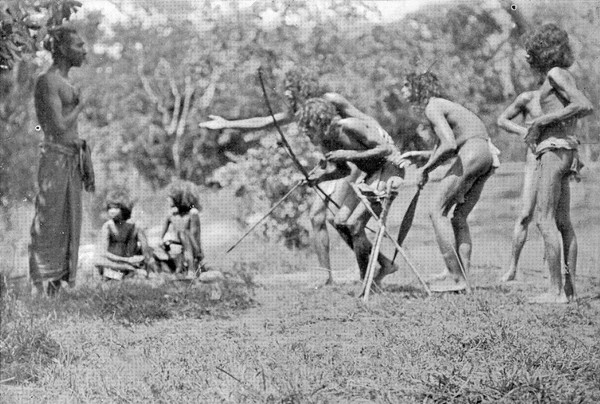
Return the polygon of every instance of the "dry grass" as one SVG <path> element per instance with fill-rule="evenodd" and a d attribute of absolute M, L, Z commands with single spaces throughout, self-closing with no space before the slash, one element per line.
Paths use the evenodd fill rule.
<path fill-rule="evenodd" d="M 233 273 L 221 303 L 209 301 L 206 290 L 190 283 L 135 280 L 98 286 L 93 283 L 68 292 L 54 300 L 33 300 L 16 289 L 2 289 L 0 402 L 94 402 L 137 403 L 157 402 L 344 403 L 351 402 L 406 403 L 591 403 L 600 402 L 600 290 L 598 243 L 598 186 L 590 174 L 574 197 L 573 216 L 580 241 L 579 304 L 560 306 L 526 305 L 527 297 L 542 291 L 548 275 L 542 261 L 541 240 L 534 229 L 525 248 L 518 282 L 506 286 L 496 281 L 507 257 L 512 226 L 518 203 L 513 188 L 521 185 L 511 175 L 499 175 L 486 191 L 472 218 L 475 243 L 472 276 L 475 294 L 426 297 L 405 268 L 389 278 L 384 294 L 375 295 L 367 306 L 357 299 L 358 284 L 340 279 L 356 277 L 356 268 L 348 249 L 336 243 L 333 256 L 338 283 L 332 287 L 314 289 L 326 276 L 315 269 L 315 257 L 299 251 L 286 252 L 274 246 L 247 243 L 218 263 Z M 421 207 L 406 245 L 427 275 L 437 270 L 440 261 Z M 400 221 L 404 201 L 399 201 L 392 219 L 392 227 Z"/>

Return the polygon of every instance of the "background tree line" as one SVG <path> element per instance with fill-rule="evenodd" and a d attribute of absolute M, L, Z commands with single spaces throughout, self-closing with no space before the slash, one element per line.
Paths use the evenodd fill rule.
<path fill-rule="evenodd" d="M 532 27 L 543 22 L 554 21 L 569 32 L 577 61 L 572 69 L 579 83 L 595 105 L 599 102 L 598 68 L 600 7 L 592 2 L 578 2 L 576 8 L 567 2 L 456 1 L 427 7 L 388 24 L 374 22 L 379 11 L 371 2 L 333 0 L 317 4 L 307 0 L 257 1 L 245 8 L 234 2 L 149 0 L 142 2 L 116 0 L 112 3 L 121 11 L 120 18 L 111 20 L 97 12 L 79 12 L 71 23 L 76 25 L 89 46 L 88 63 L 72 72 L 73 80 L 81 87 L 87 106 L 81 120 L 81 135 L 93 144 L 95 166 L 102 184 L 116 181 L 134 184 L 140 177 L 159 189 L 175 178 L 234 188 L 240 194 L 253 194 L 253 209 L 259 210 L 284 193 L 289 182 L 299 178 L 290 160 L 278 146 L 274 132 L 239 133 L 235 131 L 212 132 L 197 128 L 211 113 L 233 119 L 267 114 L 257 79 L 257 68 L 262 65 L 270 88 L 271 101 L 279 111 L 286 107 L 281 89 L 283 74 L 295 64 L 315 70 L 325 88 L 342 93 L 360 109 L 376 117 L 389 132 L 410 130 L 413 117 L 397 93 L 408 71 L 432 69 L 442 79 L 449 97 L 469 107 L 485 121 L 505 160 L 522 160 L 525 151 L 520 141 L 495 128 L 496 117 L 515 96 L 537 84 L 525 60 L 521 37 Z M 13 7 L 44 21 L 64 22 L 76 10 L 77 2 L 60 0 L 45 2 L 14 0 L 0 1 L 3 44 L 0 53 L 15 61 L 0 71 L 0 188 L 2 204 L 5 208 L 16 201 L 31 200 L 34 194 L 35 162 L 40 133 L 36 132 L 31 90 L 36 75 L 50 63 L 47 53 L 38 51 L 40 36 L 31 40 L 31 16 L 22 20 L 19 37 L 6 35 L 7 23 L 15 14 L 6 11 Z M 582 121 L 581 138 L 587 161 L 598 159 L 600 125 L 595 117 Z M 319 155 L 291 129 L 290 136 L 307 166 L 312 164 Z M 259 160 L 269 158 L 273 163 L 269 170 Z"/>

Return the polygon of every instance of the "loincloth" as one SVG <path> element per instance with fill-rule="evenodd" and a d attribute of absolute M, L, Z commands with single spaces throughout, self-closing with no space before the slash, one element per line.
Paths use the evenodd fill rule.
<path fill-rule="evenodd" d="M 555 150 L 570 150 L 573 152 L 572 159 L 570 166 L 567 172 L 569 177 L 573 178 L 575 181 L 580 182 L 581 180 L 581 176 L 580 174 L 581 170 L 585 165 L 582 161 L 577 148 L 567 147 L 569 143 L 567 142 L 556 142 L 557 138 L 555 139 L 547 145 L 546 145 L 538 151 L 536 150 L 535 156 L 539 164 L 543 155 L 547 152 Z M 557 139 L 559 140 L 567 140 L 565 139 Z M 545 142 L 539 143 L 541 144 Z"/>

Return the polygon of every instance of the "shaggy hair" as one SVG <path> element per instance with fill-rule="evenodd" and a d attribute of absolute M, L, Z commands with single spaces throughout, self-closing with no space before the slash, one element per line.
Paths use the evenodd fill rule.
<path fill-rule="evenodd" d="M 547 71 L 554 67 L 567 68 L 571 66 L 574 62 L 573 53 L 569 41 L 568 33 L 554 24 L 546 24 L 541 26 L 529 34 L 525 40 L 525 49 L 529 56 L 529 62 L 532 68 L 542 71 Z"/>
<path fill-rule="evenodd" d="M 195 208 L 201 211 L 201 207 L 199 203 L 197 186 L 193 182 L 180 180 L 171 184 L 168 191 L 168 195 L 173 201 L 174 205 L 180 213 L 186 213 Z"/>
<path fill-rule="evenodd" d="M 106 199 L 106 208 L 107 210 L 113 207 L 117 207 L 121 209 L 122 215 L 122 220 L 128 220 L 131 216 L 134 205 L 134 203 L 131 198 L 128 189 L 122 186 L 114 186 L 108 191 Z"/>
<path fill-rule="evenodd" d="M 299 113 L 298 125 L 302 133 L 306 134 L 312 139 L 317 135 L 324 135 L 328 132 L 329 128 L 332 123 L 334 118 L 337 114 L 336 109 L 332 103 L 320 98 L 311 98 L 306 101 L 300 110 Z"/>
<path fill-rule="evenodd" d="M 284 89 L 290 91 L 292 95 L 292 103 L 291 108 L 293 113 L 296 113 L 309 98 L 317 97 L 321 95 L 321 89 L 319 85 L 317 75 L 308 69 L 303 67 L 297 67 L 290 70 L 285 74 L 284 83 Z"/>
<path fill-rule="evenodd" d="M 60 49 L 60 45 L 65 44 L 69 44 L 72 40 L 72 35 L 77 35 L 78 34 L 75 28 L 68 26 L 63 25 L 49 30 L 47 35 L 43 41 L 43 47 L 51 53 L 53 58 L 59 55 Z"/>
<path fill-rule="evenodd" d="M 425 106 L 431 97 L 442 97 L 442 90 L 437 76 L 433 73 L 429 71 L 421 74 L 411 73 L 406 76 L 406 85 L 410 88 L 411 94 L 408 101 L 417 106 Z"/>

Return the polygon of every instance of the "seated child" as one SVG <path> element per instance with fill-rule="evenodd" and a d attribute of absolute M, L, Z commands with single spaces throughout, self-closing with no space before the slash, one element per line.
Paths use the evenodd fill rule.
<path fill-rule="evenodd" d="M 111 191 L 108 196 L 106 206 L 109 219 L 102 227 L 94 264 L 102 277 L 120 279 L 124 276 L 129 276 L 134 274 L 136 270 L 145 269 L 147 274 L 154 260 L 143 231 L 137 226 L 129 221 L 133 207 L 133 203 L 129 198 L 126 191 L 120 189 Z"/>
<path fill-rule="evenodd" d="M 177 181 L 170 186 L 169 193 L 169 199 L 173 210 L 171 215 L 167 217 L 161 234 L 163 254 L 157 251 L 157 256 L 163 268 L 180 273 L 184 271 L 201 272 L 204 267 L 204 255 L 201 244 L 201 235 L 198 197 L 196 193 L 196 186 L 188 181 Z"/>

